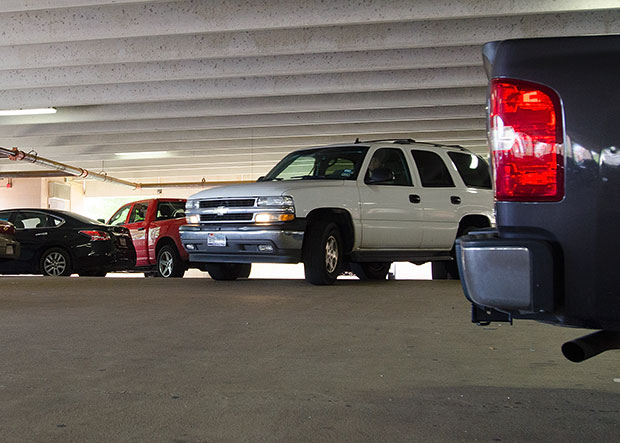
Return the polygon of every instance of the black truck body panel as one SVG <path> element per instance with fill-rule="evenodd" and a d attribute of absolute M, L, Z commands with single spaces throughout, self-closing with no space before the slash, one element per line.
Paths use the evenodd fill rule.
<path fill-rule="evenodd" d="M 484 247 L 498 241 L 516 244 L 531 240 L 545 243 L 552 252 L 551 276 L 552 290 L 534 296 L 546 298 L 533 303 L 545 309 L 511 309 L 500 301 L 486 306 L 509 312 L 516 318 L 532 318 L 559 324 L 597 329 L 620 330 L 620 237 L 615 229 L 620 222 L 620 85 L 620 35 L 605 36 L 512 40 L 485 44 L 483 52 L 488 78 L 508 78 L 530 81 L 552 88 L 560 96 L 564 125 L 565 197 L 559 202 L 496 202 L 497 232 L 494 239 L 474 235 L 462 238 L 458 246 L 459 265 L 463 267 L 462 258 L 463 248 L 474 245 Z M 476 299 L 475 294 L 467 294 L 470 299 Z"/>

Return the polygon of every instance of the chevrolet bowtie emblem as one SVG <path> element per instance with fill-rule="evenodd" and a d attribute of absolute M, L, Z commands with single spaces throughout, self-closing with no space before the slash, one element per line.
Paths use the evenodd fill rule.
<path fill-rule="evenodd" d="M 222 216 L 228 213 L 228 208 L 223 206 L 219 206 L 221 207 L 217 207 L 215 210 L 216 215 L 221 216 Z"/>

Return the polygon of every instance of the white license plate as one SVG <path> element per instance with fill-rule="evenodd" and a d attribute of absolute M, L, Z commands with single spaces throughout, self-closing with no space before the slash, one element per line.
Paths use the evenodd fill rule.
<path fill-rule="evenodd" d="M 14 250 L 13 245 L 7 245 L 6 248 L 6 254 L 8 255 L 12 255 L 14 254 Z"/>
<path fill-rule="evenodd" d="M 207 246 L 211 246 L 222 247 L 226 246 L 226 237 L 224 234 L 210 233 L 209 232 L 207 239 Z"/>

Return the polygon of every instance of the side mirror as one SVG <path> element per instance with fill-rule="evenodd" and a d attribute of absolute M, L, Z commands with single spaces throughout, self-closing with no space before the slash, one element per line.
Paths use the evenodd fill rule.
<path fill-rule="evenodd" d="M 106 224 L 106 220 L 101 218 L 98 218 L 97 221 L 102 222 L 100 223 Z"/>
<path fill-rule="evenodd" d="M 261 182 L 264 181 L 265 177 L 266 176 L 260 176 L 257 180 L 257 182 Z"/>
<path fill-rule="evenodd" d="M 369 176 L 365 180 L 365 184 L 378 184 L 390 182 L 394 180 L 394 174 L 392 170 L 388 168 L 380 167 L 381 168 L 376 168 L 370 172 Z"/>

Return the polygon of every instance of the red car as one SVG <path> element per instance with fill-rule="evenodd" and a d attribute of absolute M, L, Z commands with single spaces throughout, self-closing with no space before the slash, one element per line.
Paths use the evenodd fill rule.
<path fill-rule="evenodd" d="M 185 213 L 185 199 L 147 199 L 126 204 L 116 211 L 108 221 L 109 225 L 122 225 L 130 230 L 137 257 L 135 270 L 143 271 L 146 276 L 169 278 L 183 276 L 188 267 L 188 254 L 182 246 L 179 235 L 179 226 L 186 224 Z"/>

